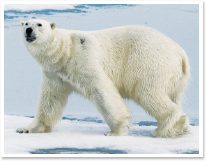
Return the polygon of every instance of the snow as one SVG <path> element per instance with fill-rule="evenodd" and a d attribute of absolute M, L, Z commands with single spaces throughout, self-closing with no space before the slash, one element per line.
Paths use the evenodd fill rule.
<path fill-rule="evenodd" d="M 12 10 L 29 11 L 33 11 L 36 10 L 34 11 L 49 9 L 58 10 L 73 9 L 74 9 L 74 5 L 68 4 L 46 4 L 48 5 L 42 4 L 18 4 L 12 5 L 12 4 L 10 5 L 5 5 L 4 11 L 5 9 L 5 11 Z"/>
<path fill-rule="evenodd" d="M 107 131 L 109 131 L 109 127 L 105 123 L 101 123 L 85 121 L 80 121 L 62 120 L 60 124 L 55 127 L 53 131 L 49 133 L 31 134 L 22 134 L 16 133 L 16 129 L 22 127 L 27 126 L 31 122 L 33 118 L 11 115 L 4 115 L 4 154 L 39 154 L 50 151 L 62 154 L 84 154 L 86 150 L 90 152 L 93 150 L 95 153 L 100 154 L 103 152 L 109 153 L 110 152 L 124 154 L 172 154 L 179 155 L 183 154 L 186 156 L 198 155 L 199 151 L 199 126 L 191 126 L 191 134 L 186 135 L 180 138 L 174 139 L 156 138 L 152 136 L 152 132 L 157 126 L 144 126 L 134 125 L 130 128 L 129 132 L 129 136 L 121 136 L 117 137 L 107 136 L 102 135 Z"/>

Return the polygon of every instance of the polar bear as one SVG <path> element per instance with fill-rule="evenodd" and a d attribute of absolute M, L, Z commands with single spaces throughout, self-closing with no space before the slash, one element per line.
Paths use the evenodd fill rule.
<path fill-rule="evenodd" d="M 103 116 L 111 131 L 105 133 L 106 136 L 121 136 L 128 135 L 128 128 L 131 124 L 131 114 L 123 98 L 133 99 L 138 104 L 149 114 L 156 119 L 158 123 L 153 135 L 157 137 L 172 138 L 179 137 L 189 132 L 189 123 L 187 115 L 184 114 L 181 107 L 181 97 L 189 77 L 189 65 L 187 56 L 184 50 L 176 43 L 158 31 L 149 27 L 141 26 L 127 26 L 95 31 L 76 31 L 56 28 L 56 23 L 50 23 L 46 21 L 34 19 L 26 22 L 21 21 L 20 24 L 22 33 L 23 43 L 34 59 L 39 63 L 42 68 L 42 81 L 40 93 L 40 97 L 38 102 L 36 115 L 33 121 L 29 126 L 17 129 L 18 133 L 37 133 L 50 132 L 61 118 L 69 96 L 73 92 L 80 93 L 92 102 Z"/>

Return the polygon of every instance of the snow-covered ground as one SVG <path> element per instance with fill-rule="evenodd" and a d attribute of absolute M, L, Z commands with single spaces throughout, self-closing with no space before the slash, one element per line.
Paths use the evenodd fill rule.
<path fill-rule="evenodd" d="M 199 8 L 198 4 L 182 4 L 150 5 L 144 4 L 122 5 L 95 5 L 69 4 L 65 5 L 51 4 L 26 5 L 6 4 L 4 12 L 4 117 L 4 144 L 4 151 L 6 155 L 35 154 L 84 154 L 88 153 L 93 154 L 141 154 L 141 156 L 147 154 L 163 154 L 166 156 L 173 154 L 177 156 L 196 156 L 201 152 L 199 148 L 201 138 L 199 136 L 202 128 L 199 124 L 199 111 L 202 111 L 203 106 L 199 106 L 199 79 Z M 30 55 L 23 45 L 20 32 L 19 21 L 25 21 L 36 18 L 58 23 L 56 27 L 74 30 L 97 30 L 120 26 L 133 25 L 143 25 L 155 28 L 169 37 L 179 44 L 186 52 L 189 58 L 191 69 L 191 76 L 188 87 L 185 92 L 185 98 L 183 102 L 183 110 L 189 117 L 191 125 L 191 134 L 182 137 L 177 139 L 170 139 L 154 138 L 151 133 L 155 128 L 156 124 L 155 120 L 145 113 L 145 111 L 131 100 L 125 100 L 130 109 L 133 114 L 133 125 L 130 129 L 130 135 L 126 137 L 104 137 L 104 132 L 109 131 L 109 128 L 104 122 L 102 117 L 91 103 L 79 95 L 73 94 L 69 97 L 69 101 L 64 113 L 61 125 L 56 127 L 51 133 L 37 134 L 19 134 L 15 132 L 17 128 L 28 125 L 35 114 L 41 78 L 40 68 Z M 200 120 L 201 125 L 203 120 Z"/>
<path fill-rule="evenodd" d="M 5 128 L 4 135 L 4 153 L 7 154 L 174 154 L 178 155 L 183 154 L 187 155 L 192 156 L 199 154 L 199 126 L 191 126 L 191 134 L 186 135 L 180 138 L 174 139 L 156 138 L 152 136 L 152 132 L 157 126 L 147 123 L 143 122 L 132 126 L 129 131 L 129 136 L 114 137 L 104 136 L 104 132 L 109 131 L 109 127 L 102 120 L 98 120 L 94 118 L 80 119 L 70 118 L 64 118 L 61 122 L 53 131 L 49 133 L 33 134 L 22 134 L 16 133 L 16 129 L 22 127 L 27 126 L 31 122 L 33 118 L 23 117 L 11 115 L 5 115 L 4 124 Z"/>
<path fill-rule="evenodd" d="M 5 5 L 4 10 L 7 11 L 13 10 L 22 11 L 37 11 L 49 9 L 58 10 L 74 9 L 76 8 L 74 6 L 76 5 L 68 4 L 64 4 L 60 5 L 52 4 L 42 5 L 36 4 L 28 5 L 16 4 L 14 5 Z"/>

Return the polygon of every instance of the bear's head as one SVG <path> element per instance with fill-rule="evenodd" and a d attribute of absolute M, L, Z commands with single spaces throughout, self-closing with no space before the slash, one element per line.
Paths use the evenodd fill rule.
<path fill-rule="evenodd" d="M 22 21 L 21 20 L 20 24 L 22 31 L 22 35 L 24 43 L 30 43 L 28 44 L 39 43 L 37 44 L 47 41 L 52 34 L 53 31 L 56 27 L 56 23 L 53 22 L 51 23 L 48 22 L 43 20 L 34 19 L 26 22 Z"/>

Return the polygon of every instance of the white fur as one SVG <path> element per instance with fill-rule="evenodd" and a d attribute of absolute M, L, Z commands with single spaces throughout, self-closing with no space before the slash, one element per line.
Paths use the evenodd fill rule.
<path fill-rule="evenodd" d="M 73 91 L 81 94 L 92 101 L 104 118 L 111 130 L 104 135 L 127 135 L 127 130 L 130 125 L 131 114 L 123 98 L 130 98 L 143 107 L 146 112 L 155 118 L 158 122 L 158 127 L 152 134 L 157 137 L 178 137 L 188 132 L 189 126 L 188 118 L 183 112 L 181 108 L 181 96 L 189 76 L 189 66 L 187 56 L 181 47 L 166 36 L 152 28 L 141 26 L 128 26 L 102 30 L 98 31 L 74 31 L 56 28 L 55 23 L 51 23 L 41 20 L 30 20 L 27 27 L 24 22 L 21 22 L 22 34 L 24 45 L 37 62 L 41 65 L 43 77 L 40 96 L 36 115 L 32 124 L 26 127 L 18 129 L 17 132 L 27 132 L 31 133 L 48 132 L 54 127 L 58 120 L 60 120 L 69 95 Z M 28 26 L 32 27 L 37 37 L 35 41 L 31 43 L 26 42 L 25 35 L 25 31 Z M 36 23 L 41 23 L 43 27 L 38 27 Z"/>

